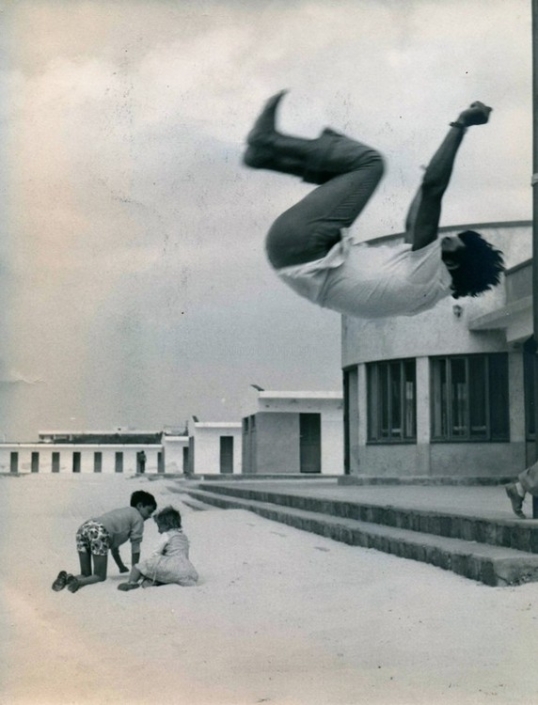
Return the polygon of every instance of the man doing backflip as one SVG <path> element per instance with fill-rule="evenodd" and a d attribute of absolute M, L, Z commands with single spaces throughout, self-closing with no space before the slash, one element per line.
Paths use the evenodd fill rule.
<path fill-rule="evenodd" d="M 383 159 L 376 150 L 327 128 L 314 140 L 289 136 L 278 132 L 275 125 L 277 107 L 286 91 L 282 91 L 270 98 L 247 138 L 247 148 L 242 161 L 251 168 L 271 170 L 296 176 L 319 186 L 280 216 L 270 228 L 266 241 L 267 257 L 280 278 L 299 294 L 319 305 L 347 315 L 368 318 L 416 314 L 431 308 L 444 297 L 476 296 L 498 284 L 504 267 L 502 252 L 494 248 L 476 232 L 468 231 L 438 239 L 442 197 L 449 183 L 456 155 L 468 127 L 487 123 L 492 109 L 476 101 L 451 124 L 447 135 L 426 169 L 422 182 L 407 214 L 404 243 L 388 246 L 372 246 L 354 242 L 346 231 L 359 215 L 372 195 L 383 174 Z"/>

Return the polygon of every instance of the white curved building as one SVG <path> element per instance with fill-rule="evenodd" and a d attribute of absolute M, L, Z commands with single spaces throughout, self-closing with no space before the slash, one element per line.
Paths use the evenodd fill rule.
<path fill-rule="evenodd" d="M 532 333 L 532 224 L 529 220 L 512 222 L 468 224 L 441 228 L 443 235 L 470 229 L 478 231 L 505 254 L 507 270 L 501 285 L 477 298 L 444 299 L 432 310 L 413 317 L 399 317 L 371 320 L 343 317 L 342 360 L 344 375 L 345 466 L 347 474 L 374 477 L 411 477 L 415 476 L 477 478 L 513 476 L 534 458 L 534 424 L 530 412 L 533 389 L 529 339 Z M 368 241 L 371 245 L 402 241 L 403 233 Z"/>

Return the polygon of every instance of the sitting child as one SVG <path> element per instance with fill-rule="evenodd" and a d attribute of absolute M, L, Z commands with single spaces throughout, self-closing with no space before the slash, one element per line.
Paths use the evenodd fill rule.
<path fill-rule="evenodd" d="M 144 522 L 156 511 L 157 504 L 152 494 L 140 490 L 132 493 L 129 507 L 116 509 L 83 523 L 77 531 L 76 539 L 81 571 L 81 575 L 73 576 L 62 569 L 52 585 L 53 591 L 59 591 L 66 587 L 74 593 L 81 587 L 106 580 L 107 574 L 107 562 L 109 548 L 121 574 L 129 569 L 123 564 L 118 547 L 130 539 L 132 554 L 132 567 L 138 562 L 140 555 L 140 546 L 143 536 Z M 93 575 L 92 572 L 92 556 L 93 558 Z"/>
<path fill-rule="evenodd" d="M 189 541 L 182 531 L 181 526 L 181 516 L 178 510 L 169 505 L 153 516 L 162 538 L 156 547 L 151 557 L 142 561 L 133 567 L 129 577 L 129 582 L 123 583 L 118 586 L 118 590 L 127 591 L 140 587 L 141 582 L 143 587 L 167 584 L 177 584 L 183 586 L 192 586 L 198 582 L 198 574 L 189 559 Z"/>

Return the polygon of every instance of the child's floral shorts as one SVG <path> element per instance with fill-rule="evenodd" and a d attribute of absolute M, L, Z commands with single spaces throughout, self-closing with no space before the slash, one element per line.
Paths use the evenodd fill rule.
<path fill-rule="evenodd" d="M 80 553 L 90 553 L 99 556 L 106 556 L 110 547 L 110 535 L 103 525 L 93 520 L 89 520 L 80 526 L 77 532 L 76 537 L 77 551 Z"/>

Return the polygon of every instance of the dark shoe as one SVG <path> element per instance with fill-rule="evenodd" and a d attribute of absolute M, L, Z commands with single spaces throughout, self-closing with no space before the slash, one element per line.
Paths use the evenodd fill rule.
<path fill-rule="evenodd" d="M 243 156 L 243 163 L 250 168 L 259 169 L 263 169 L 265 168 L 270 169 L 274 161 L 274 156 L 272 151 L 263 147 L 253 146 L 248 146 Z"/>
<path fill-rule="evenodd" d="M 121 591 L 128 591 L 139 588 L 141 584 L 137 583 L 133 583 L 128 582 L 119 584 L 117 589 Z"/>
<path fill-rule="evenodd" d="M 61 570 L 52 585 L 52 589 L 55 591 L 61 591 L 66 587 L 69 576 L 66 571 Z"/>
<path fill-rule="evenodd" d="M 525 519 L 526 517 L 522 510 L 523 502 L 524 499 L 517 491 L 515 483 L 511 483 L 507 485 L 506 484 L 505 489 L 506 493 L 511 503 L 513 512 L 521 519 Z"/>
<path fill-rule="evenodd" d="M 81 587 L 79 582 L 76 577 L 72 576 L 74 575 L 69 575 L 67 581 L 67 587 L 70 592 L 75 593 Z"/>
<path fill-rule="evenodd" d="M 265 146 L 271 144 L 271 139 L 274 135 L 276 131 L 275 125 L 276 113 L 277 108 L 281 100 L 287 91 L 283 90 L 270 98 L 264 107 L 263 111 L 257 119 L 247 137 L 247 143 L 251 146 Z"/>
<path fill-rule="evenodd" d="M 286 174 L 303 177 L 305 165 L 303 160 L 265 147 L 249 146 L 246 150 L 243 156 L 243 163 L 250 168 L 259 169 L 264 169 Z"/>

